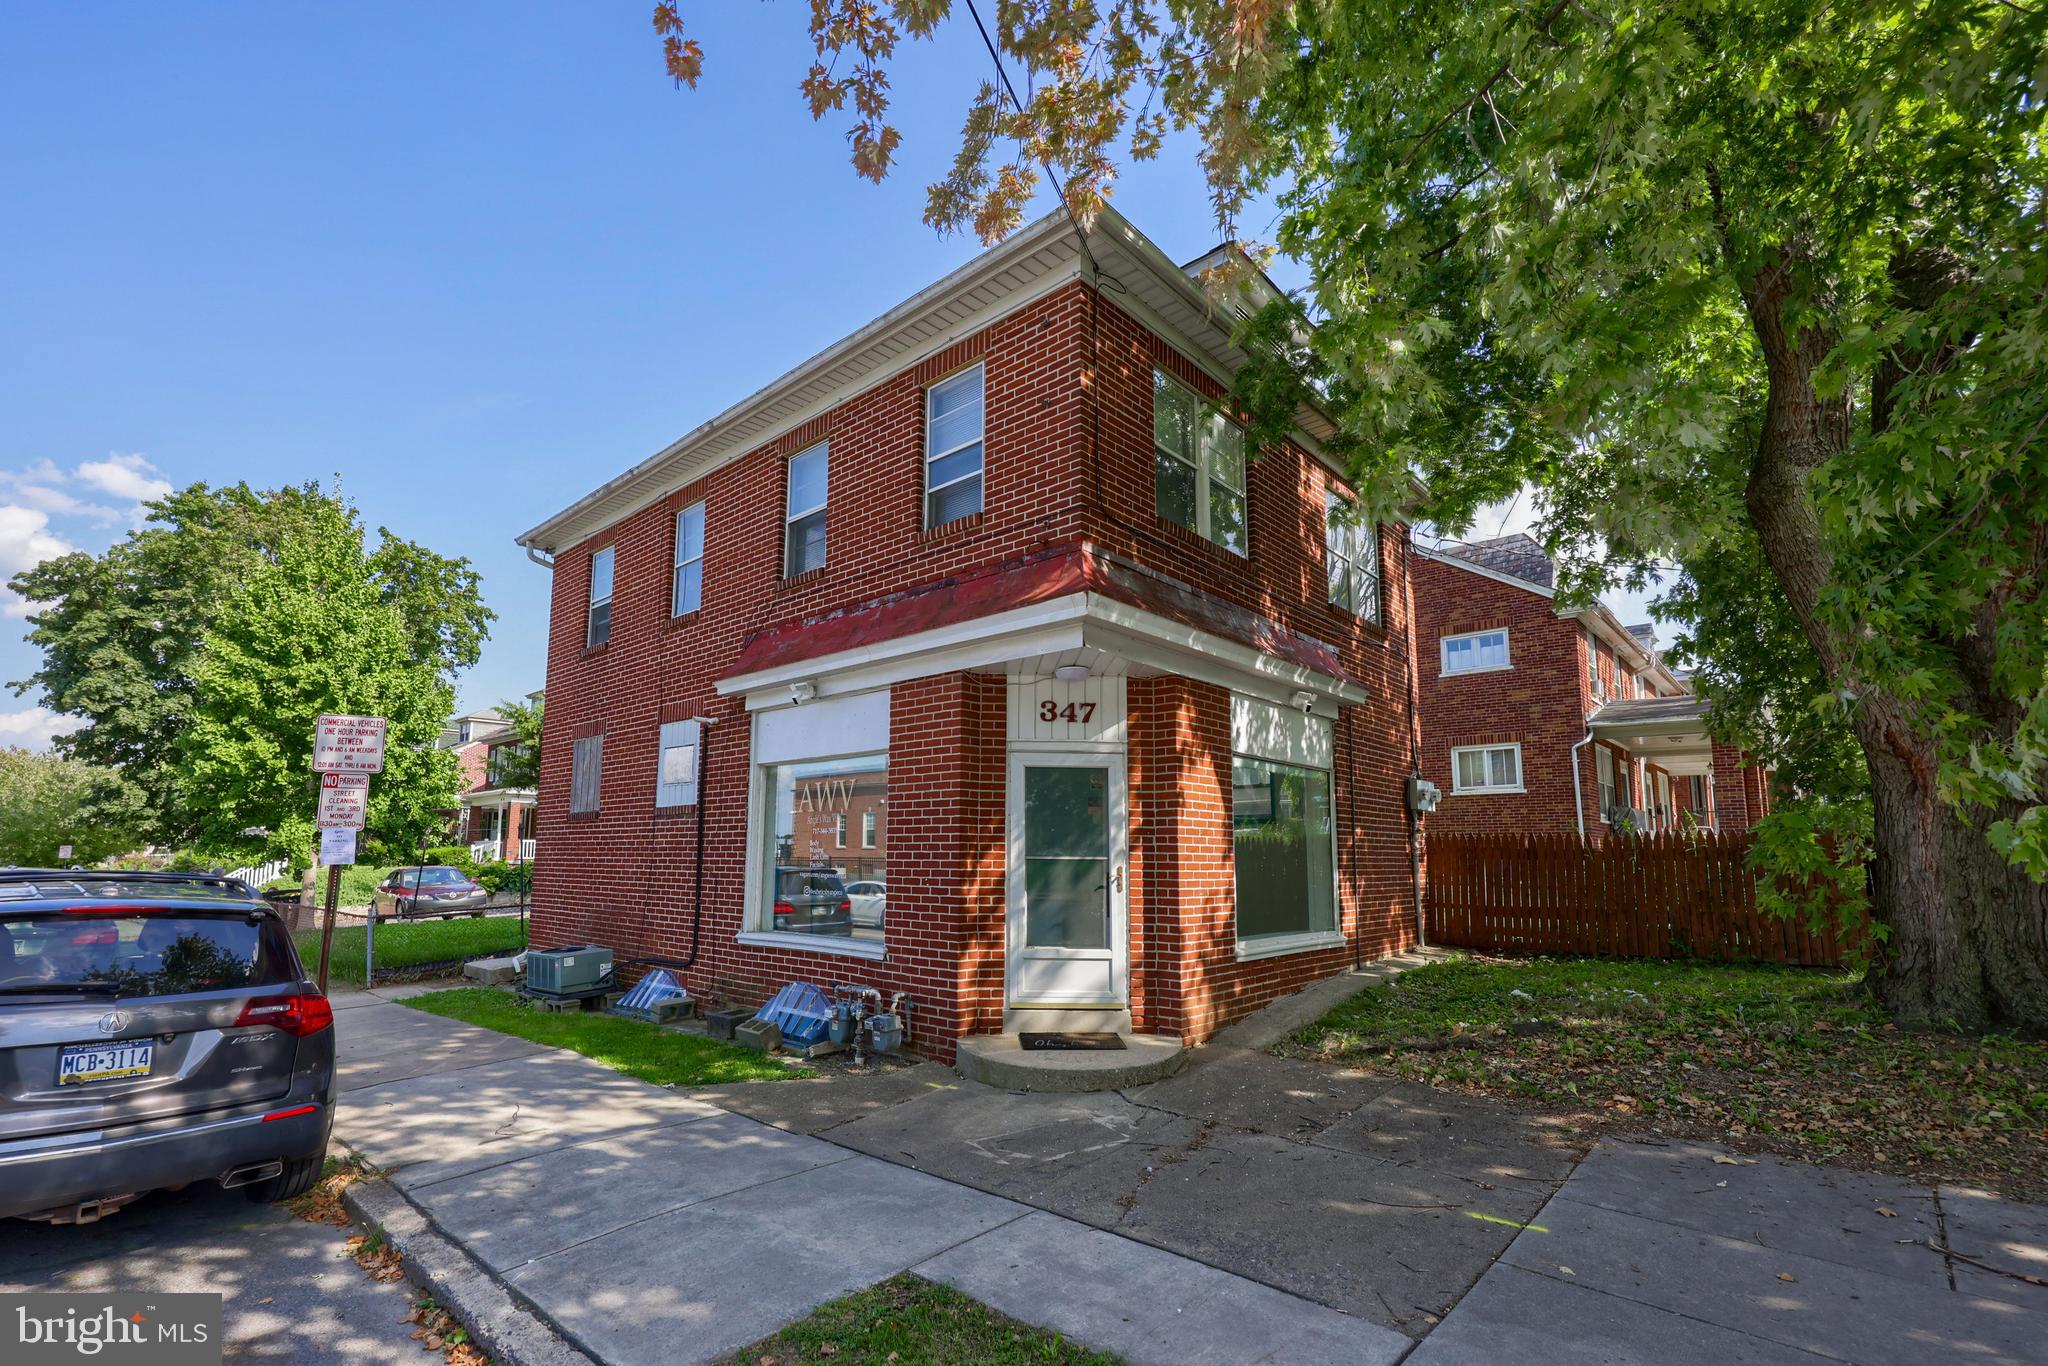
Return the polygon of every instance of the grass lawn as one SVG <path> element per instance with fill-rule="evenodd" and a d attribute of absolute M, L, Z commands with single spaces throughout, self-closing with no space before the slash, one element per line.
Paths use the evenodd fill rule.
<path fill-rule="evenodd" d="M 721 1366 L 903 1366 L 926 1366 L 931 1363 L 987 1363 L 993 1366 L 1057 1363 L 1061 1366 L 1115 1366 L 1122 1358 L 1069 1344 L 1056 1334 L 1022 1324 L 946 1286 L 905 1273 L 858 1293 L 823 1305 L 811 1315 L 725 1359 Z"/>
<path fill-rule="evenodd" d="M 524 927 L 517 915 L 496 917 L 409 921 L 379 920 L 376 930 L 376 966 L 379 971 L 445 962 L 457 962 L 492 953 L 515 952 L 524 947 Z M 360 984 L 364 981 L 366 929 L 358 926 L 335 929 L 330 964 L 330 979 Z M 317 927 L 299 931 L 294 938 L 300 955 L 310 971 L 317 971 L 321 930 Z"/>
<path fill-rule="evenodd" d="M 1589 1131 L 1643 1131 L 1702 1139 L 1914 1177 L 1958 1179 L 2029 1201 L 2048 1200 L 2048 1043 L 1898 1030 L 1851 975 L 1785 967 L 1695 962 L 1461 958 L 1413 970 L 1347 1001 L 1274 1051 L 1390 1071 L 1431 1085 L 1505 1095 L 1577 1116 Z"/>
<path fill-rule="evenodd" d="M 759 1080 L 777 1080 L 815 1076 L 808 1068 L 778 1061 L 737 1045 L 594 1011 L 555 1013 L 533 1008 L 509 992 L 483 987 L 450 989 L 406 999 L 404 1005 L 549 1045 L 573 1050 L 626 1074 L 660 1085 L 693 1086 Z"/>

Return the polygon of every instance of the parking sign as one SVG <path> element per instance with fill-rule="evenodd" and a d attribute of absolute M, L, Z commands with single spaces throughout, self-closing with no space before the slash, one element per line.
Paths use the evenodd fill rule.
<path fill-rule="evenodd" d="M 313 764 L 314 772 L 378 773 L 382 771 L 386 737 L 387 719 L 382 717 L 325 714 L 317 717 Z"/>
<path fill-rule="evenodd" d="M 369 777 L 368 773 L 328 772 L 320 775 L 321 780 L 315 826 L 323 830 L 333 828 L 362 829 L 366 822 Z"/>

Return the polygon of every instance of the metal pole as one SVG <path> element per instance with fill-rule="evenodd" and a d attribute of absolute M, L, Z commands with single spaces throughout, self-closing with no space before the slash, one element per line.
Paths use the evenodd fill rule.
<path fill-rule="evenodd" d="M 341 865 L 329 865 L 325 902 L 325 909 L 318 974 L 318 988 L 324 996 L 328 990 L 330 959 L 341 873 Z"/>
<path fill-rule="evenodd" d="M 367 991 L 374 983 L 374 934 L 377 917 L 376 899 L 373 891 L 372 898 L 366 909 L 365 940 L 365 971 L 364 986 Z"/>

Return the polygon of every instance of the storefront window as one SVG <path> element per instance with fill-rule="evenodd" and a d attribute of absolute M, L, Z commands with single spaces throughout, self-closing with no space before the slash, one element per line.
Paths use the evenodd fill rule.
<path fill-rule="evenodd" d="M 881 944 L 885 939 L 887 891 L 887 758 L 882 753 L 836 759 L 763 765 L 763 792 L 766 801 L 764 879 L 758 930 Z M 849 848 L 845 835 L 850 825 L 863 831 L 862 847 Z"/>
<path fill-rule="evenodd" d="M 1233 817 L 1238 938 L 1243 941 L 1334 930 L 1333 824 L 1329 773 L 1238 755 L 1233 768 Z"/>

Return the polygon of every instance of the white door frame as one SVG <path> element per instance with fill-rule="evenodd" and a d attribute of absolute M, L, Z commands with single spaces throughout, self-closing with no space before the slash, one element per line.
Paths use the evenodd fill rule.
<path fill-rule="evenodd" d="M 1129 968 L 1127 871 L 1128 855 L 1126 758 L 1121 745 L 1063 746 L 1012 746 L 1007 765 L 1006 1002 L 1009 1009 L 1041 1007 L 1127 1007 L 1129 1002 Z M 1027 947 L 1026 942 L 1024 770 L 1045 767 L 1106 768 L 1109 875 L 1109 923 L 1105 949 Z"/>

